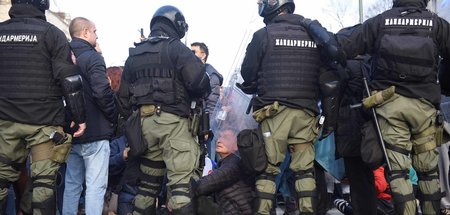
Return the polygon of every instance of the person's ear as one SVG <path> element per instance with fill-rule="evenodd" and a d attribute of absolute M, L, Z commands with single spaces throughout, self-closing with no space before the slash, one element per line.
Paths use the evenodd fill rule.
<path fill-rule="evenodd" d="M 84 28 L 82 32 L 83 39 L 84 38 L 88 38 L 89 30 L 88 28 Z"/>

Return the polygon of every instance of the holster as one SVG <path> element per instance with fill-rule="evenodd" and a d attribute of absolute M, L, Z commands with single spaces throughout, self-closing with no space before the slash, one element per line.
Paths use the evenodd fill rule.
<path fill-rule="evenodd" d="M 52 150 L 52 154 L 50 159 L 58 163 L 63 163 L 67 161 L 71 148 L 72 138 L 73 137 L 69 134 L 64 134 L 67 135 L 67 139 L 61 144 L 57 145 L 54 146 Z"/>
<path fill-rule="evenodd" d="M 189 125 L 189 130 L 194 137 L 198 135 L 199 128 L 200 122 L 201 118 L 200 120 L 200 115 L 198 113 L 194 113 L 191 117 L 190 126 Z"/>
<path fill-rule="evenodd" d="M 276 100 L 273 104 L 264 106 L 264 107 L 253 112 L 252 116 L 258 123 L 263 121 L 264 119 L 272 117 L 279 111 L 280 107 L 279 103 Z"/>
<path fill-rule="evenodd" d="M 436 118 L 436 131 L 435 135 L 436 145 L 438 147 L 447 142 L 448 141 L 449 134 L 445 135 L 446 133 L 446 131 L 444 129 L 444 123 L 445 123 L 443 114 L 439 111 L 438 112 Z M 445 140 L 446 138 L 447 140 Z"/>

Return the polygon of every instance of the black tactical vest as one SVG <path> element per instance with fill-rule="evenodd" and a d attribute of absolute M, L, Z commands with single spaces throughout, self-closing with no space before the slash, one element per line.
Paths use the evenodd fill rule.
<path fill-rule="evenodd" d="M 266 28 L 268 35 L 268 48 L 262 62 L 262 70 L 258 75 L 258 96 L 263 98 L 298 99 L 317 99 L 319 91 L 318 84 L 318 78 L 320 62 L 319 52 L 316 45 L 303 27 L 290 24 L 279 23 L 274 25 L 268 25 Z"/>
<path fill-rule="evenodd" d="M 0 96 L 8 98 L 43 98 L 61 96 L 62 90 L 57 86 L 53 75 L 50 54 L 45 45 L 45 34 L 52 25 L 40 19 L 22 18 L 14 18 L 0 24 L 0 84 Z"/>
<path fill-rule="evenodd" d="M 130 65 L 129 70 L 132 71 L 130 75 L 131 91 L 133 95 L 132 102 L 137 105 L 148 104 L 160 105 L 162 110 L 172 112 L 178 106 L 182 106 L 184 111 L 185 107 L 189 107 L 190 98 L 171 62 L 169 55 L 168 44 L 173 40 L 167 39 L 163 39 L 155 42 L 147 41 L 130 50 L 130 55 L 133 59 L 133 63 Z M 175 113 L 182 114 L 176 111 L 175 111 Z"/>
<path fill-rule="evenodd" d="M 383 21 L 379 35 L 376 42 L 377 51 L 376 56 L 376 70 L 373 79 L 378 80 L 390 80 L 398 82 L 436 83 L 437 66 L 438 56 L 438 50 L 434 39 L 435 35 L 433 30 L 434 24 L 433 14 L 425 9 L 415 8 L 395 8 L 386 12 L 381 15 Z"/>

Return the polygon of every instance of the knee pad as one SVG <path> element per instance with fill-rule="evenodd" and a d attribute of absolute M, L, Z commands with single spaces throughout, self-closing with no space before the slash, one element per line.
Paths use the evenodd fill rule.
<path fill-rule="evenodd" d="M 315 172 L 314 168 L 312 168 L 305 170 L 301 170 L 294 173 L 296 181 L 301 180 L 308 178 L 310 178 L 315 180 Z"/>
<path fill-rule="evenodd" d="M 189 184 L 173 184 L 175 185 L 171 185 L 170 188 L 172 196 L 172 197 L 177 196 L 184 196 L 190 199 L 194 196 L 191 195 L 193 194 L 189 192 L 191 187 L 191 185 Z M 188 190 L 189 191 L 184 191 L 184 190 Z"/>
<path fill-rule="evenodd" d="M 39 202 L 32 202 L 32 209 L 34 215 L 36 211 L 40 211 L 41 214 L 55 214 L 56 212 L 56 197 L 54 193 L 50 197 L 43 201 Z"/>
<path fill-rule="evenodd" d="M 139 184 L 138 189 L 136 195 L 141 195 L 145 197 L 149 197 L 153 198 L 153 203 L 150 205 L 146 206 L 146 208 L 139 208 L 135 203 L 134 206 L 134 211 L 141 214 L 145 215 L 149 214 L 150 215 L 156 215 L 156 199 L 158 196 L 161 190 L 163 178 L 162 176 L 154 176 L 143 174 L 142 173 L 140 178 L 141 182 Z"/>
<path fill-rule="evenodd" d="M 155 176 L 143 174 L 141 176 L 141 182 L 139 185 L 138 191 L 137 194 L 140 194 L 144 196 L 149 196 L 153 198 L 157 198 L 162 186 L 163 176 Z M 143 190 L 142 188 L 146 189 L 147 190 Z"/>
<path fill-rule="evenodd" d="M 313 208 L 315 211 L 316 205 L 316 200 L 317 196 L 316 187 L 315 187 L 311 190 L 306 190 L 308 191 L 296 189 L 298 199 L 307 198 L 311 198 Z M 315 172 L 314 168 L 310 168 L 310 169 L 298 171 L 294 173 L 296 181 L 301 181 L 305 179 L 311 179 L 315 181 Z"/>
<path fill-rule="evenodd" d="M 412 193 L 405 195 L 399 193 L 393 192 L 392 193 L 392 197 L 396 214 L 404 214 L 406 201 L 407 202 L 411 201 L 415 201 L 415 197 L 413 193 Z"/>
<path fill-rule="evenodd" d="M 164 175 L 150 175 L 146 173 L 142 173 L 140 178 L 141 184 L 140 182 L 140 187 L 150 190 L 151 193 L 139 189 L 138 193 L 139 195 L 139 192 L 145 192 L 144 196 L 150 196 L 156 198 L 161 190 L 162 184 L 164 179 Z M 166 167 L 164 162 L 162 161 L 156 161 L 145 159 L 141 159 L 141 165 L 156 171 L 157 172 L 163 172 L 165 168 Z"/>
<path fill-rule="evenodd" d="M 432 193 L 423 193 L 423 190 L 419 190 L 417 197 L 420 201 L 420 202 L 424 202 L 426 201 L 431 202 L 435 211 L 439 211 L 440 209 L 440 201 L 442 197 L 442 193 L 440 191 L 440 185 L 439 187 L 437 183 L 436 186 L 438 186 L 437 191 Z M 419 181 L 424 182 L 428 182 L 434 180 L 440 180 L 438 167 L 435 168 L 427 172 L 421 172 L 417 171 L 417 174 Z"/>
<path fill-rule="evenodd" d="M 266 191 L 266 192 L 256 189 L 255 191 L 256 195 L 256 199 L 254 207 L 256 208 L 254 209 L 259 209 L 262 202 L 260 201 L 264 200 L 267 200 L 272 202 L 276 200 L 276 190 L 275 193 L 270 193 Z M 263 173 L 256 177 L 256 181 L 262 181 L 260 180 L 267 181 L 271 181 L 269 182 L 275 184 L 275 179 L 276 175 L 271 174 L 267 173 Z"/>

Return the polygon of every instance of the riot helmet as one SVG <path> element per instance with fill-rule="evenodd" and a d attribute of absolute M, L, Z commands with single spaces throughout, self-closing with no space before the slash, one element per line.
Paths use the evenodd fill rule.
<path fill-rule="evenodd" d="M 175 7 L 170 5 L 166 5 L 161 7 L 156 11 L 151 20 L 150 27 L 151 29 L 153 25 L 159 19 L 165 19 L 169 20 L 172 25 L 180 38 L 183 38 L 188 30 L 188 25 L 185 20 L 185 18 L 183 14 L 179 9 Z"/>
<path fill-rule="evenodd" d="M 295 7 L 294 0 L 258 0 L 258 11 L 260 16 L 266 18 L 275 16 L 280 13 L 284 8 L 288 9 L 290 13 L 294 13 Z"/>
<path fill-rule="evenodd" d="M 11 1 L 12 5 L 17 4 L 28 4 L 32 5 L 42 11 L 45 12 L 45 10 L 48 10 L 50 5 L 49 0 L 13 0 Z"/>
<path fill-rule="evenodd" d="M 425 5 L 426 6 L 427 6 L 430 0 L 416 0 L 418 1 L 422 1 Z M 397 5 L 400 0 L 393 0 L 393 4 L 394 6 Z"/>

